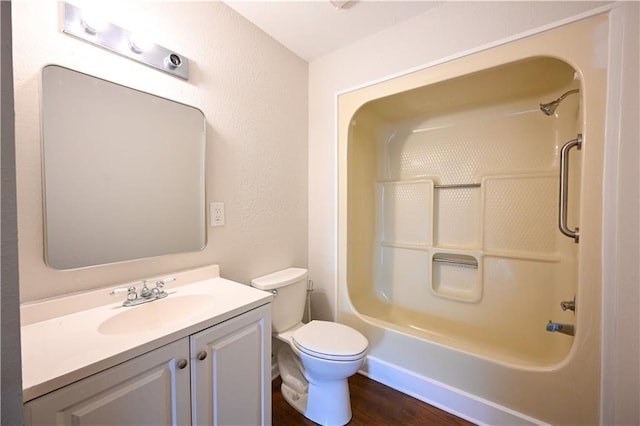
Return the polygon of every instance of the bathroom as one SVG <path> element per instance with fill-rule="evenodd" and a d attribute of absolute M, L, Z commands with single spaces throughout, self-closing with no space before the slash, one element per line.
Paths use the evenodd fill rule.
<path fill-rule="evenodd" d="M 222 3 L 112 3 L 109 14 L 123 27 L 139 29 L 161 44 L 173 47 L 193 60 L 188 84 L 59 33 L 57 3 L 13 2 L 14 91 L 28 95 L 15 97 L 15 126 L 18 233 L 19 288 L 21 301 L 31 301 L 138 279 L 148 271 L 158 275 L 214 263 L 220 264 L 223 277 L 247 284 L 255 277 L 293 265 L 307 267 L 315 286 L 312 298 L 313 318 L 335 319 L 337 306 L 337 170 L 335 131 L 335 95 L 482 50 L 596 14 L 606 14 L 613 23 L 604 41 L 620 48 L 611 50 L 609 60 L 618 65 L 618 78 L 609 81 L 609 100 L 621 99 L 621 105 L 607 109 L 607 121 L 622 124 L 608 127 L 605 153 L 603 230 L 602 377 L 600 416 L 602 424 L 637 423 L 637 375 L 625 373 L 638 358 L 637 315 L 637 238 L 637 200 L 625 198 L 627 192 L 637 192 L 637 149 L 631 136 L 638 133 L 633 113 L 637 110 L 637 66 L 633 68 L 638 42 L 629 36 L 637 22 L 637 8 L 632 5 L 577 2 L 536 5 L 527 2 L 494 4 L 445 2 L 413 18 L 309 62 L 296 56 Z M 50 270 L 42 260 L 42 201 L 38 98 L 32 94 L 39 90 L 41 68 L 49 64 L 57 64 L 198 107 L 207 117 L 206 200 L 225 202 L 226 226 L 207 229 L 207 247 L 200 252 L 65 272 Z M 14 273 L 15 282 L 6 278 L 3 248 L 3 329 L 6 321 L 5 290 L 17 291 L 18 272 Z M 378 380 L 393 383 L 394 370 L 380 371 Z M 480 28 L 473 24 L 481 20 L 493 23 Z M 464 414 L 464 407 L 448 407 Z M 3 229 L 5 190 L 3 186 Z"/>

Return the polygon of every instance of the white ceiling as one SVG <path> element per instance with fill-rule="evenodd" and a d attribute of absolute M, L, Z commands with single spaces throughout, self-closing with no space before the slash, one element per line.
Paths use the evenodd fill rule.
<path fill-rule="evenodd" d="M 332 51 L 412 17 L 438 5 L 439 1 L 405 1 L 401 0 L 383 1 L 370 0 L 348 1 L 343 8 L 337 8 L 329 0 L 271 0 L 253 1 L 225 0 L 226 4 L 299 56 L 309 62 Z M 344 1 L 335 0 L 334 3 L 344 3 Z"/>

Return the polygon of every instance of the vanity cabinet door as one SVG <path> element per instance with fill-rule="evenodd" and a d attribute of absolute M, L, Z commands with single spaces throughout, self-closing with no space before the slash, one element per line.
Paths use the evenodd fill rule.
<path fill-rule="evenodd" d="M 193 425 L 271 425 L 271 332 L 270 305 L 265 305 L 205 330 L 191 336 L 192 408 Z"/>
<path fill-rule="evenodd" d="M 189 353 L 188 337 L 179 340 L 50 393 L 25 404 L 25 424 L 30 425 L 128 425 L 190 425 L 190 397 L 189 392 L 190 372 L 188 367 Z"/>

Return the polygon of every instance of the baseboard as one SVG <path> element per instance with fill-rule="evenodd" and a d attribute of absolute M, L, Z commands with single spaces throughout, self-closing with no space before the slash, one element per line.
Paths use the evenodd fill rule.
<path fill-rule="evenodd" d="M 399 391 L 457 416 L 479 425 L 547 425 L 546 423 L 526 415 L 442 383 L 423 376 L 418 375 L 410 371 L 374 357 L 369 356 L 360 373 L 372 379 Z"/>

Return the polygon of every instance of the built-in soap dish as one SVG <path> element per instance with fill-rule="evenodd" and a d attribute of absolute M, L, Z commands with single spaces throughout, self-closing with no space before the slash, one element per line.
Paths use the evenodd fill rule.
<path fill-rule="evenodd" d="M 471 253 L 467 252 L 451 250 L 433 252 L 431 256 L 431 290 L 436 294 L 442 297 L 454 300 L 471 303 L 480 301 L 482 295 L 482 269 L 481 254 L 475 252 Z"/>

